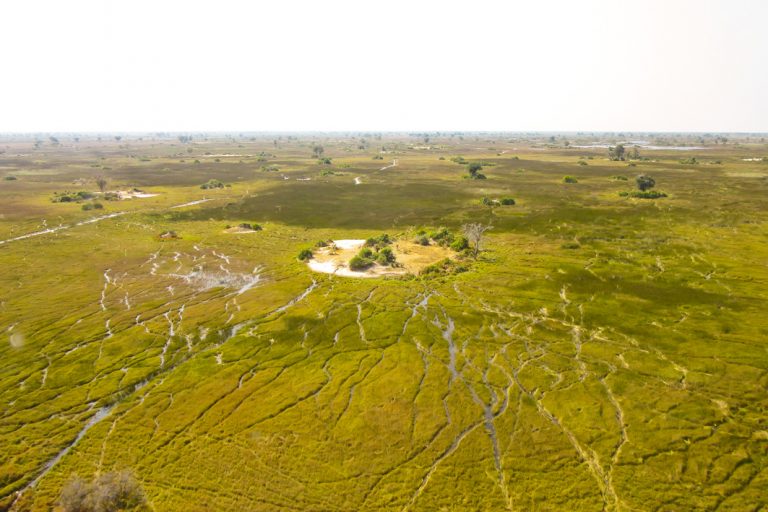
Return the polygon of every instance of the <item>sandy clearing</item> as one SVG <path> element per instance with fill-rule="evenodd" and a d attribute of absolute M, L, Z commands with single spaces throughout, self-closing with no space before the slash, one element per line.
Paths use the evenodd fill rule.
<path fill-rule="evenodd" d="M 116 194 L 120 200 L 136 198 L 149 198 L 154 197 L 160 194 L 155 194 L 147 193 L 140 191 L 132 190 L 134 191 L 124 190 L 120 190 L 112 192 Z"/>
<path fill-rule="evenodd" d="M 390 246 L 395 254 L 398 266 L 393 267 L 376 264 L 363 271 L 355 271 L 350 269 L 348 265 L 349 260 L 364 246 L 366 240 L 358 239 L 342 239 L 333 241 L 333 246 L 315 250 L 314 258 L 308 261 L 308 266 L 313 271 L 345 277 L 366 278 L 405 275 L 409 273 L 417 273 L 426 266 L 454 255 L 450 249 L 434 245 L 422 246 L 414 242 L 398 240 Z"/>

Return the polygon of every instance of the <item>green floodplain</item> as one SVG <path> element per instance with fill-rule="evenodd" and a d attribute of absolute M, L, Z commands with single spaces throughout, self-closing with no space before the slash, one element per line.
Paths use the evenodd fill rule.
<path fill-rule="evenodd" d="M 764 510 L 768 501 L 768 144 L 760 136 L 532 134 L 191 134 L 2 136 L 0 144 L 0 510 L 73 510 L 62 497 L 77 475 L 85 484 L 102 475 L 126 472 L 143 495 L 134 509 L 199 511 L 280 510 L 350 511 L 515 510 L 521 511 Z M 298 255 L 306 249 L 319 254 L 318 241 L 371 239 L 384 234 L 396 243 L 439 248 L 441 257 L 415 271 L 360 277 L 315 272 Z M 470 223 L 489 227 L 477 247 L 450 246 Z"/>

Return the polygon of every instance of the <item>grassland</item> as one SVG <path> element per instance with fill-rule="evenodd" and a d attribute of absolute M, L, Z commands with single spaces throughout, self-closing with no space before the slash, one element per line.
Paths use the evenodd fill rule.
<path fill-rule="evenodd" d="M 6 136 L 0 149 L 0 327 L 5 339 L 0 345 L 0 509 L 51 510 L 68 478 L 130 468 L 141 482 L 153 510 L 760 510 L 768 506 L 768 166 L 768 145 L 756 138 L 717 144 L 681 138 L 701 150 L 639 149 L 644 160 L 610 161 L 605 149 L 573 147 L 591 142 L 506 135 L 431 136 L 430 142 L 406 135 L 299 135 L 289 136 L 196 136 L 191 143 L 151 136 L 59 138 L 60 144 Z M 353 279 L 311 272 L 295 255 L 318 240 L 367 238 L 384 232 L 404 237 L 442 226 L 457 232 L 467 221 L 493 224 L 478 260 L 466 259 L 467 272 L 425 277 Z M 54 192 L 96 190 L 94 178 L 104 175 L 113 189 L 139 188 L 155 197 L 103 202 L 104 210 L 83 211 L 81 203 L 52 203 Z M 650 174 L 667 197 L 653 200 L 622 197 L 638 173 Z M 466 180 L 466 166 L 450 159 L 484 162 L 485 180 Z M 261 224 L 262 231 L 239 235 L 224 230 L 244 222 Z M 514 197 L 515 206 L 486 207 L 481 198 Z M 332 164 L 320 164 L 311 151 L 319 143 Z M 229 186 L 206 190 L 199 187 L 213 178 Z"/>

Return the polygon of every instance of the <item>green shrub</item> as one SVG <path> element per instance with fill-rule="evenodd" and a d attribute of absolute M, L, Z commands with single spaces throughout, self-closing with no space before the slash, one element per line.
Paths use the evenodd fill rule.
<path fill-rule="evenodd" d="M 205 190 L 209 189 L 224 188 L 225 185 L 220 180 L 214 179 L 210 179 L 209 181 L 201 185 L 200 188 Z"/>
<path fill-rule="evenodd" d="M 435 277 L 455 273 L 465 272 L 468 268 L 449 258 L 445 259 L 424 268 L 420 271 L 420 275 L 424 277 Z"/>
<path fill-rule="evenodd" d="M 668 197 L 666 193 L 661 192 L 659 191 L 650 190 L 646 191 L 633 191 L 629 192 L 625 191 L 618 194 L 623 197 L 628 197 L 642 199 L 654 199 Z"/>
<path fill-rule="evenodd" d="M 578 181 L 575 177 L 568 175 L 563 177 L 563 181 L 564 183 L 573 184 L 578 183 Z"/>
<path fill-rule="evenodd" d="M 566 249 L 572 250 L 574 249 L 578 249 L 581 247 L 579 243 L 575 242 L 568 242 L 561 245 L 561 248 Z"/>
<path fill-rule="evenodd" d="M 577 163 L 579 164 L 577 165 L 583 166 L 587 166 L 588 164 L 587 162 L 583 160 L 579 160 Z"/>
<path fill-rule="evenodd" d="M 298 255 L 298 259 L 301 261 L 306 261 L 313 258 L 313 253 L 311 249 L 305 248 L 300 251 Z"/>
<path fill-rule="evenodd" d="M 380 264 L 385 266 L 395 262 L 395 255 L 390 247 L 384 247 L 377 253 L 376 261 Z"/>
<path fill-rule="evenodd" d="M 17 180 L 17 177 L 12 175 L 8 175 L 4 177 L 4 180 L 8 181 L 12 181 Z"/>
<path fill-rule="evenodd" d="M 500 201 L 501 205 L 505 205 L 506 206 L 511 205 L 515 205 L 516 203 L 515 199 L 507 197 L 506 198 L 502 198 Z"/>
<path fill-rule="evenodd" d="M 416 243 L 423 246 L 428 246 L 430 245 L 429 238 L 426 236 L 421 236 L 416 239 Z"/>
<path fill-rule="evenodd" d="M 446 246 L 451 244 L 454 240 L 454 236 L 446 227 L 442 227 L 435 231 L 429 234 L 429 237 L 441 246 Z"/>
<path fill-rule="evenodd" d="M 356 255 L 349 261 L 349 265 L 350 269 L 355 270 L 363 270 L 368 268 L 374 263 L 370 259 L 366 258 Z"/>
<path fill-rule="evenodd" d="M 624 181 L 628 181 L 628 179 L 626 176 L 620 175 L 615 175 L 611 177 L 613 180 Z"/>
<path fill-rule="evenodd" d="M 463 236 L 459 236 L 450 244 L 450 248 L 457 252 L 463 251 L 469 248 L 469 242 L 467 238 Z"/>

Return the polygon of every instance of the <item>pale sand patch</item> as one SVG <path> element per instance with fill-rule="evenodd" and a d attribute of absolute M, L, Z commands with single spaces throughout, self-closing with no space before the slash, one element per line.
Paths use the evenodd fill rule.
<path fill-rule="evenodd" d="M 113 193 L 116 193 L 119 199 L 122 200 L 134 198 L 148 198 L 157 196 L 159 194 L 144 193 L 146 192 L 135 190 L 132 191 L 128 190 L 118 190 Z"/>

